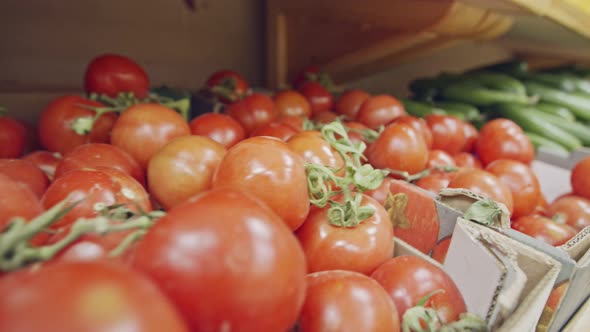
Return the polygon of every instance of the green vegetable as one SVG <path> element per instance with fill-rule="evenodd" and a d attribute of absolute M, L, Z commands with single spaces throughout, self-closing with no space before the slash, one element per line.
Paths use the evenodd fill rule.
<path fill-rule="evenodd" d="M 558 105 L 544 102 L 540 102 L 534 106 L 537 110 L 560 117 L 564 120 L 571 122 L 576 121 L 575 116 L 568 108 Z"/>
<path fill-rule="evenodd" d="M 435 102 L 435 106 L 439 108 L 443 109 L 448 113 L 454 115 L 461 114 L 463 119 L 470 122 L 478 120 L 482 117 L 478 108 L 472 105 L 459 102 L 445 101 L 441 101 L 439 102 Z"/>
<path fill-rule="evenodd" d="M 590 96 L 577 92 L 564 92 L 535 82 L 527 81 L 525 85 L 529 94 L 538 96 L 541 100 L 563 106 L 573 112 L 576 117 L 585 120 L 590 120 Z"/>
<path fill-rule="evenodd" d="M 448 114 L 444 110 L 436 107 L 426 102 L 421 102 L 407 99 L 403 99 L 402 102 L 407 113 L 410 115 L 418 117 L 424 117 L 431 114 Z"/>
<path fill-rule="evenodd" d="M 447 100 L 457 101 L 478 106 L 488 106 L 503 103 L 524 104 L 522 105 L 530 104 L 531 100 L 526 95 L 522 95 L 509 92 L 495 90 L 468 83 L 456 83 L 446 87 L 442 90 L 442 94 Z"/>
<path fill-rule="evenodd" d="M 590 146 L 590 127 L 578 122 L 572 122 L 564 121 L 561 117 L 539 111 L 535 108 L 531 108 L 532 111 L 536 112 L 533 116 L 544 120 L 562 129 L 567 132 L 576 137 L 581 141 L 584 146 Z"/>
<path fill-rule="evenodd" d="M 524 132 L 528 137 L 537 150 L 541 149 L 557 153 L 565 156 L 569 154 L 569 151 L 563 146 L 543 136 L 539 135 L 529 132 Z"/>

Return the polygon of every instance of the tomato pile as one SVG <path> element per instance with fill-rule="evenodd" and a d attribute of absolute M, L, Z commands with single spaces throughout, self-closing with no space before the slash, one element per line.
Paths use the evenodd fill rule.
<path fill-rule="evenodd" d="M 337 98 L 331 93 L 331 81 L 315 67 L 304 69 L 291 88 L 271 95 L 252 92 L 246 79 L 234 71 L 217 71 L 207 80 L 205 89 L 225 105 L 223 112 L 208 113 L 187 120 L 179 110 L 151 95 L 147 73 L 130 58 L 108 54 L 90 61 L 83 81 L 88 96 L 67 95 L 50 102 L 42 112 L 36 131 L 5 115 L 0 117 L 0 277 L 0 325 L 8 331 L 118 331 L 131 326 L 138 331 L 393 331 L 471 324 L 474 330 L 486 331 L 485 322 L 469 314 L 457 286 L 442 269 L 418 256 L 393 257 L 395 236 L 443 262 L 450 238 L 437 242 L 439 224 L 429 193 L 436 195 L 441 188 L 465 188 L 504 204 L 512 212 L 513 228 L 556 246 L 562 244 L 590 223 L 590 159 L 580 163 L 571 174 L 574 191 L 548 204 L 529 165 L 534 158 L 534 147 L 518 125 L 507 119 L 492 120 L 479 130 L 454 116 L 434 114 L 419 118 L 409 115 L 396 97 L 350 89 Z M 426 191 L 403 189 L 408 181 Z"/>

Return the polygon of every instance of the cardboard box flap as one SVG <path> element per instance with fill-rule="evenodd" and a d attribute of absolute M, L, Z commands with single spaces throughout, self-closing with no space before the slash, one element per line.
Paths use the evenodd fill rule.
<path fill-rule="evenodd" d="M 460 216 L 461 218 L 464 213 L 438 200 L 434 200 L 435 204 L 439 221 L 439 232 L 437 240 L 441 241 L 440 240 L 452 234 L 454 230 L 456 221 Z"/>
<path fill-rule="evenodd" d="M 531 168 L 539 180 L 541 190 L 544 194 L 547 201 L 551 202 L 560 195 L 571 191 L 570 172 L 569 168 L 560 167 L 553 164 L 537 160 L 534 160 L 531 164 Z"/>
<path fill-rule="evenodd" d="M 561 247 L 571 258 L 577 261 L 590 249 L 590 226 L 583 229 L 579 232 L 571 239 L 563 245 Z"/>
<path fill-rule="evenodd" d="M 588 331 L 590 324 L 590 300 L 587 300 L 582 306 L 575 314 L 562 331 L 565 332 L 581 332 Z"/>
<path fill-rule="evenodd" d="M 442 268 L 444 267 L 437 261 L 413 247 L 406 242 L 398 238 L 394 238 L 394 253 L 393 257 L 404 256 L 418 256 L 439 267 Z"/>
<path fill-rule="evenodd" d="M 590 155 L 590 149 L 586 148 L 581 148 L 573 151 L 567 155 L 550 150 L 542 150 L 537 151 L 536 155 L 536 159 L 540 160 L 544 162 L 552 164 L 563 168 L 570 169 L 577 163 Z"/>
<path fill-rule="evenodd" d="M 490 205 L 490 200 L 482 196 L 465 189 L 457 188 L 444 188 L 439 193 L 438 200 L 443 203 L 456 210 L 463 213 L 463 217 L 488 226 L 502 229 L 506 229 L 510 228 L 510 213 L 506 206 L 500 203 L 494 202 Z M 482 220 L 483 218 L 491 220 L 487 221 Z"/>

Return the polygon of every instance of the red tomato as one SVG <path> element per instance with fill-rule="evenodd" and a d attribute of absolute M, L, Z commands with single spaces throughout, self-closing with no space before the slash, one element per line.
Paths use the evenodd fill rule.
<path fill-rule="evenodd" d="M 293 136 L 299 132 L 294 128 L 290 125 L 284 123 L 278 122 L 273 122 L 261 127 L 260 127 L 251 133 L 250 137 L 259 136 L 268 136 L 275 137 L 283 141 L 286 141 Z"/>
<path fill-rule="evenodd" d="M 344 161 L 341 155 L 334 149 L 331 146 L 328 142 L 324 140 L 320 132 L 316 131 L 306 131 L 298 133 L 290 138 L 287 143 L 290 149 L 298 154 L 303 158 L 305 162 L 324 165 L 338 170 L 342 169 L 344 172 Z"/>
<path fill-rule="evenodd" d="M 304 118 L 299 116 L 283 116 L 277 120 L 278 122 L 289 125 L 295 129 L 298 131 L 296 132 L 298 132 L 303 130 Z"/>
<path fill-rule="evenodd" d="M 306 278 L 307 288 L 305 302 L 298 321 L 298 332 L 324 332 L 328 331 L 349 332 L 400 332 L 400 320 L 395 306 L 388 294 L 375 280 L 358 273 L 347 271 L 326 271 L 309 274 Z"/>
<path fill-rule="evenodd" d="M 558 217 L 564 218 L 564 222 L 578 230 L 580 230 L 590 225 L 590 201 L 584 198 L 575 196 L 564 196 L 553 201 L 549 206 L 547 210 L 547 215 L 550 217 Z"/>
<path fill-rule="evenodd" d="M 447 275 L 445 271 L 429 262 L 417 256 L 400 256 L 390 259 L 379 267 L 372 275 L 385 289 L 393 299 L 400 317 L 403 317 L 406 310 L 416 305 L 421 299 L 435 291 L 440 290 L 444 291 L 432 296 L 424 306 L 434 308 L 443 323 L 449 323 L 457 320 L 460 314 L 466 312 L 466 306 L 463 298 L 457 287 L 451 278 Z"/>
<path fill-rule="evenodd" d="M 220 70 L 210 75 L 206 83 L 207 89 L 212 90 L 213 88 L 213 93 L 220 97 L 221 101 L 226 103 L 238 100 L 246 96 L 249 91 L 249 85 L 245 78 L 237 72 L 229 70 Z M 221 94 L 214 91 L 215 87 L 221 87 L 226 91 Z"/>
<path fill-rule="evenodd" d="M 525 164 L 517 161 L 509 160 L 496 160 L 486 166 L 485 170 L 495 175 L 511 190 L 514 206 L 511 218 L 516 218 L 527 215 L 532 213 L 537 205 L 540 197 L 540 184 L 535 174 L 531 168 Z"/>
<path fill-rule="evenodd" d="M 337 120 L 339 115 L 333 112 L 329 111 L 327 112 L 323 112 L 315 114 L 312 118 L 312 120 L 318 123 L 325 124 L 327 124 Z"/>
<path fill-rule="evenodd" d="M 418 180 L 415 184 L 419 187 L 428 191 L 436 196 L 442 189 L 447 188 L 452 179 L 456 176 L 457 172 L 453 172 L 437 173 L 439 172 L 425 176 Z"/>
<path fill-rule="evenodd" d="M 455 164 L 454 160 L 452 156 L 446 152 L 442 150 L 430 150 L 429 152 L 428 161 L 426 167 L 427 168 L 432 168 L 446 166 L 455 166 Z"/>
<path fill-rule="evenodd" d="M 21 217 L 26 220 L 30 220 L 42 213 L 44 209 L 38 198 L 28 186 L 12 179 L 4 174 L 0 173 L 0 196 L 0 225 L 0 231 L 1 233 L 14 217 Z"/>
<path fill-rule="evenodd" d="M 476 143 L 475 149 L 484 166 L 495 160 L 502 159 L 510 159 L 523 162 L 528 165 L 534 158 L 534 147 L 528 138 L 517 124 L 510 120 L 506 119 L 495 119 L 485 124 L 480 131 Z"/>
<path fill-rule="evenodd" d="M 56 98 L 42 111 L 39 122 L 39 134 L 42 145 L 49 151 L 64 154 L 70 151 L 75 147 L 87 143 L 108 143 L 110 139 L 112 129 L 118 116 L 114 113 L 106 113 L 100 116 L 94 124 L 92 131 L 86 135 L 79 135 L 71 128 L 76 119 L 93 117 L 95 112 L 84 107 L 105 107 L 102 104 L 79 96 L 71 95 Z"/>
<path fill-rule="evenodd" d="M 390 177 L 386 177 L 382 182 L 380 186 L 376 189 L 364 192 L 364 194 L 369 196 L 374 199 L 382 205 L 384 205 L 385 202 L 389 193 L 390 193 L 390 188 L 392 181 L 396 181 L 394 179 Z"/>
<path fill-rule="evenodd" d="M 0 279 L 0 317 L 0 323 L 5 331 L 84 332 L 112 332 L 130 329 L 135 331 L 152 332 L 189 332 L 175 308 L 156 286 L 145 277 L 129 268 L 105 262 L 53 263 L 36 270 L 23 270 L 6 276 Z"/>
<path fill-rule="evenodd" d="M 363 221 L 355 227 L 342 227 L 334 225 L 328 220 L 328 213 L 329 207 L 313 209 L 303 225 L 297 230 L 296 234 L 306 254 L 308 271 L 312 272 L 341 269 L 341 270 L 354 271 L 368 275 L 376 268 L 393 255 L 394 245 L 393 238 L 394 234 L 392 225 L 386 210 L 377 201 L 366 195 L 363 194 L 361 205 L 373 208 L 375 212 L 373 216 Z M 344 198 L 340 196 L 333 199 L 342 203 Z"/>
<path fill-rule="evenodd" d="M 335 105 L 335 112 L 346 117 L 349 120 L 355 120 L 360 109 L 362 104 L 371 96 L 367 92 L 360 90 L 354 90 L 349 90 L 342 94 L 338 99 Z"/>
<path fill-rule="evenodd" d="M 59 163 L 55 171 L 55 179 L 70 171 L 78 169 L 101 167 L 112 167 L 130 175 L 143 185 L 145 185 L 145 173 L 143 169 L 135 159 L 129 154 L 123 150 L 113 145 L 101 143 L 91 143 L 78 146 L 68 153 L 63 158 Z"/>
<path fill-rule="evenodd" d="M 423 137 L 428 149 L 432 149 L 432 142 L 433 140 L 432 133 L 425 120 L 421 118 L 416 117 L 409 115 L 404 115 L 394 120 L 395 123 L 403 123 L 407 124 L 411 126 L 420 133 Z"/>
<path fill-rule="evenodd" d="M 26 136 L 26 129 L 24 125 L 18 121 L 9 117 L 0 115 L 0 158 L 19 158 L 25 150 Z"/>
<path fill-rule="evenodd" d="M 97 216 L 96 204 L 112 205 L 117 204 L 127 204 L 130 210 L 138 212 L 137 204 L 145 211 L 151 211 L 151 206 L 148 195 L 142 185 L 129 175 L 113 168 L 98 167 L 94 169 L 83 169 L 71 171 L 56 179 L 46 191 L 42 199 L 43 206 L 48 209 L 67 198 L 69 202 L 81 201 L 51 227 L 55 229 L 67 226 L 83 216 L 88 218 Z"/>
<path fill-rule="evenodd" d="M 478 132 L 477 130 L 472 124 L 468 122 L 464 122 L 463 125 L 465 141 L 462 151 L 467 152 L 471 152 L 474 150 L 475 146 L 478 136 Z"/>
<path fill-rule="evenodd" d="M 441 264 L 444 264 L 446 257 L 452 238 L 451 236 L 447 236 L 439 241 L 432 251 L 431 257 L 435 260 Z"/>
<path fill-rule="evenodd" d="M 363 136 L 362 132 L 369 129 L 368 127 L 361 123 L 352 121 L 348 121 L 348 122 L 343 123 L 346 128 L 347 130 L 348 128 L 348 134 L 350 141 L 354 144 L 358 144 L 359 142 L 363 142 L 368 145 L 369 143 L 367 139 Z"/>
<path fill-rule="evenodd" d="M 298 87 L 306 82 L 313 81 L 314 81 L 315 76 L 319 75 L 320 73 L 320 69 L 318 66 L 314 65 L 309 65 L 298 72 L 296 76 L 293 81 L 293 86 Z"/>
<path fill-rule="evenodd" d="M 512 221 L 511 226 L 514 229 L 536 239 L 554 246 L 559 246 L 564 244 L 576 234 L 576 230 L 572 227 L 566 224 L 559 224 L 545 217 L 537 215 L 530 215 L 518 218 Z"/>
<path fill-rule="evenodd" d="M 304 95 L 307 99 L 311 107 L 311 113 L 315 115 L 324 112 L 328 112 L 332 110 L 333 104 L 333 97 L 331 93 L 324 87 L 320 83 L 316 82 L 305 82 L 297 88 L 300 93 Z"/>
<path fill-rule="evenodd" d="M 104 54 L 93 59 L 87 66 L 84 79 L 86 93 L 92 93 L 105 94 L 111 97 L 115 97 L 122 92 L 131 92 L 138 98 L 144 98 L 148 96 L 150 82 L 148 76 L 142 67 L 130 58 L 124 56 L 112 54 Z"/>
<path fill-rule="evenodd" d="M 511 214 L 514 208 L 512 194 L 510 188 L 503 183 L 500 179 L 490 172 L 478 169 L 466 169 L 459 172 L 450 182 L 448 186 L 450 188 L 464 188 L 503 204 L 507 207 Z"/>
<path fill-rule="evenodd" d="M 428 151 L 424 140 L 418 131 L 406 124 L 401 123 L 399 124 L 395 123 L 387 126 L 374 143 L 370 145 L 367 151 L 367 157 L 372 166 L 383 169 L 387 168 L 400 171 L 405 171 L 411 174 L 417 173 L 425 168 L 428 161 Z"/>
<path fill-rule="evenodd" d="M 49 151 L 40 150 L 38 151 L 34 151 L 22 157 L 22 159 L 31 161 L 43 171 L 46 175 L 50 181 L 53 181 L 56 169 L 58 165 L 62 158 L 61 154 L 49 152 Z"/>
<path fill-rule="evenodd" d="M 254 93 L 237 102 L 230 104 L 226 107 L 226 113 L 239 122 L 244 129 L 247 137 L 256 129 L 274 121 L 278 118 L 279 114 L 274 101 L 269 97 L 262 94 Z"/>
<path fill-rule="evenodd" d="M 164 106 L 157 104 L 138 104 L 131 107 L 121 114 L 112 131 L 111 143 L 125 151 L 138 161 L 141 167 L 146 169 L 150 158 L 162 147 L 175 138 L 190 135 L 190 127 L 180 114 L 173 110 Z"/>
<path fill-rule="evenodd" d="M 303 159 L 289 148 L 287 144 L 275 138 L 267 137 L 253 137 L 240 142 L 229 150 L 219 165 L 213 177 L 213 188 L 227 187 L 239 189 L 249 192 L 264 202 L 278 214 L 287 224 L 293 230 L 297 229 L 303 222 L 307 216 L 310 207 L 304 163 Z"/>
<path fill-rule="evenodd" d="M 453 158 L 457 167 L 464 168 L 475 168 L 482 169 L 483 167 L 480 161 L 473 154 L 466 152 L 461 152 L 459 153 L 454 155 Z"/>
<path fill-rule="evenodd" d="M 371 128 L 375 129 L 388 124 L 397 118 L 406 114 L 403 104 L 397 99 L 389 95 L 378 95 L 367 98 L 360 107 L 355 120 Z"/>
<path fill-rule="evenodd" d="M 148 177 L 149 191 L 164 209 L 169 209 L 183 202 L 192 196 L 203 191 L 210 189 L 214 171 L 226 153 L 225 147 L 207 137 L 201 136 L 187 136 L 174 139 L 157 152 L 150 160 L 147 173 Z"/>
<path fill-rule="evenodd" d="M 546 303 L 546 307 L 552 310 L 553 314 L 556 311 L 560 303 L 563 296 L 569 285 L 569 280 L 567 281 L 561 282 L 560 284 L 553 289 Z"/>
<path fill-rule="evenodd" d="M 233 189 L 219 189 L 198 194 L 185 203 L 174 208 L 151 228 L 136 248 L 133 264 L 136 268 L 152 278 L 175 304 L 193 331 L 286 331 L 296 320 L 305 299 L 305 257 L 296 239 L 280 218 L 258 199 L 246 193 Z"/>
<path fill-rule="evenodd" d="M 246 136 L 244 128 L 242 127 L 240 123 L 230 116 L 225 114 L 211 113 L 205 113 L 191 120 L 189 124 L 192 135 L 197 135 L 206 136 L 223 145 L 224 147 L 229 148 L 245 138 Z"/>
<path fill-rule="evenodd" d="M 294 90 L 286 90 L 279 92 L 274 96 L 274 100 L 278 111 L 280 116 L 290 116 L 311 117 L 311 106 L 305 97 L 300 93 Z"/>
<path fill-rule="evenodd" d="M 590 157 L 587 157 L 576 164 L 572 170 L 570 179 L 572 187 L 573 193 L 577 195 L 585 198 L 590 200 Z"/>
<path fill-rule="evenodd" d="M 433 140 L 432 149 L 438 149 L 446 151 L 452 155 L 461 152 L 465 145 L 466 139 L 464 131 L 464 122 L 453 116 L 436 114 L 432 114 L 425 117 L 425 119 L 432 133 Z"/>
<path fill-rule="evenodd" d="M 19 159 L 0 159 L 0 173 L 1 173 L 19 182 L 28 186 L 39 199 L 40 199 L 49 185 L 49 180 L 43 171 L 33 163 L 27 160 Z"/>

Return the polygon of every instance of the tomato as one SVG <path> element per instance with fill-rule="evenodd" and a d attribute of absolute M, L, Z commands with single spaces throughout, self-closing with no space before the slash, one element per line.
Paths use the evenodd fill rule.
<path fill-rule="evenodd" d="M 482 169 L 483 167 L 480 161 L 473 154 L 466 152 L 461 152 L 459 153 L 454 155 L 453 158 L 457 167 L 464 168 L 475 168 Z"/>
<path fill-rule="evenodd" d="M 562 282 L 553 289 L 546 303 L 546 307 L 552 310 L 553 314 L 556 311 L 559 306 L 560 303 L 562 298 L 566 291 L 569 285 L 569 281 L 566 281 Z"/>
<path fill-rule="evenodd" d="M 30 220 L 42 213 L 44 210 L 40 200 L 30 188 L 29 186 L 12 179 L 6 175 L 0 173 L 0 196 L 0 225 L 0 231 L 1 233 L 14 217 L 21 217 L 26 220 Z"/>
<path fill-rule="evenodd" d="M 369 275 L 375 268 L 393 255 L 394 245 L 393 238 L 394 234 L 392 225 L 386 210 L 377 201 L 366 195 L 362 195 L 361 206 L 369 206 L 375 211 L 373 216 L 363 221 L 354 227 L 342 227 L 332 224 L 328 219 L 328 213 L 329 207 L 313 209 L 303 225 L 295 232 L 304 250 L 307 259 L 308 271 L 313 272 L 339 269 L 358 272 Z M 338 196 L 333 199 L 339 202 L 344 200 L 343 196 Z"/>
<path fill-rule="evenodd" d="M 491 163 L 486 166 L 485 170 L 495 175 L 511 190 L 513 201 L 513 207 L 512 218 L 516 218 L 527 215 L 532 213 L 537 205 L 540 197 L 540 184 L 535 174 L 531 168 L 525 164 L 517 161 L 501 159 Z"/>
<path fill-rule="evenodd" d="M 331 146 L 328 142 L 324 140 L 320 132 L 316 131 L 306 131 L 298 133 L 290 138 L 287 142 L 287 144 L 292 151 L 294 151 L 302 157 L 305 162 L 324 165 L 339 170 L 344 170 L 344 161 L 341 155 L 334 149 Z"/>
<path fill-rule="evenodd" d="M 369 196 L 374 199 L 382 205 L 384 205 L 388 195 L 389 195 L 390 191 L 390 187 L 392 182 L 396 180 L 390 177 L 386 177 L 378 188 L 364 192 L 364 194 Z"/>
<path fill-rule="evenodd" d="M 298 332 L 400 332 L 400 319 L 395 306 L 388 293 L 373 279 L 361 274 L 349 271 L 335 271 L 318 272 L 310 274 L 306 277 L 307 287 L 305 302 L 298 321 Z"/>
<path fill-rule="evenodd" d="M 210 75 L 206 83 L 206 87 L 221 99 L 221 101 L 226 103 L 238 100 L 246 96 L 250 88 L 248 83 L 244 77 L 237 72 L 229 70 L 220 70 Z M 223 93 L 216 92 L 215 89 L 220 87 L 223 89 Z"/>
<path fill-rule="evenodd" d="M 86 135 L 78 135 L 72 128 L 73 123 L 78 119 L 83 118 L 94 117 L 95 111 L 85 108 L 86 107 L 105 107 L 102 104 L 79 96 L 71 95 L 67 95 L 58 98 L 52 101 L 41 113 L 39 123 L 39 133 L 41 144 L 49 151 L 64 154 L 70 151 L 75 147 L 87 143 L 108 143 L 111 136 L 111 131 L 118 116 L 114 113 L 106 113 L 101 115 L 95 123 L 90 133 Z"/>
<path fill-rule="evenodd" d="M 237 102 L 227 105 L 226 109 L 226 113 L 239 122 L 244 129 L 247 137 L 255 130 L 276 120 L 279 115 L 275 102 L 269 97 L 265 95 L 257 93 L 254 93 Z"/>
<path fill-rule="evenodd" d="M 462 149 L 463 152 L 471 152 L 474 150 L 475 146 L 478 136 L 478 132 L 477 130 L 471 123 L 467 122 L 463 122 L 463 128 L 464 132 L 465 142 Z"/>
<path fill-rule="evenodd" d="M 57 178 L 70 171 L 78 169 L 101 167 L 112 167 L 130 175 L 143 185 L 145 185 L 145 173 L 143 169 L 135 159 L 129 154 L 123 150 L 113 145 L 101 143 L 91 143 L 78 146 L 64 156 L 57 166 L 55 172 L 55 177 Z"/>
<path fill-rule="evenodd" d="M 316 76 L 320 74 L 320 69 L 318 66 L 314 65 L 309 65 L 298 72 L 296 76 L 293 81 L 293 85 L 294 87 L 298 87 L 306 82 L 315 81 Z"/>
<path fill-rule="evenodd" d="M 430 150 L 429 153 L 428 161 L 426 167 L 427 168 L 431 168 L 449 166 L 455 166 L 455 164 L 454 160 L 452 156 L 446 152 L 442 150 Z"/>
<path fill-rule="evenodd" d="M 360 109 L 362 104 L 371 96 L 367 92 L 360 90 L 353 89 L 345 92 L 340 96 L 335 104 L 335 112 L 346 117 L 349 120 L 355 120 Z"/>
<path fill-rule="evenodd" d="M 576 234 L 576 230 L 572 227 L 566 224 L 559 224 L 545 217 L 537 215 L 528 215 L 516 219 L 512 221 L 511 226 L 514 229 L 538 240 L 554 246 L 559 246 L 564 244 Z"/>
<path fill-rule="evenodd" d="M 452 179 L 456 176 L 457 172 L 443 172 L 445 173 L 436 172 L 421 178 L 414 184 L 419 187 L 428 191 L 436 196 L 442 189 L 447 188 Z"/>
<path fill-rule="evenodd" d="M 230 116 L 225 114 L 211 113 L 205 113 L 193 119 L 188 123 L 191 130 L 191 135 L 197 135 L 206 136 L 223 145 L 224 147 L 229 148 L 245 138 L 246 134 L 244 129 L 239 122 Z"/>
<path fill-rule="evenodd" d="M 104 94 L 115 98 L 120 92 L 131 92 L 138 98 L 144 98 L 148 96 L 150 82 L 148 76 L 142 67 L 133 60 L 124 56 L 112 54 L 103 54 L 91 60 L 86 69 L 84 80 L 86 93 L 93 93 Z"/>
<path fill-rule="evenodd" d="M 299 116 L 283 116 L 276 121 L 280 123 L 286 124 L 292 127 L 298 132 L 303 130 L 304 120 L 304 118 Z"/>
<path fill-rule="evenodd" d="M 105 262 L 50 263 L 40 269 L 19 271 L 0 279 L 0 319 L 0 324 L 5 331 L 84 332 L 112 332 L 130 329 L 135 331 L 152 332 L 189 332 L 175 308 L 156 286 L 145 277 L 126 267 Z"/>
<path fill-rule="evenodd" d="M 369 130 L 369 128 L 363 124 L 353 121 L 348 121 L 343 123 L 343 124 L 348 131 L 348 136 L 351 143 L 356 144 L 363 142 L 368 145 L 369 143 L 367 139 L 363 136 L 362 132 L 366 130 Z"/>
<path fill-rule="evenodd" d="M 175 138 L 190 135 L 190 127 L 180 114 L 173 110 L 164 106 L 157 104 L 138 104 L 131 107 L 122 113 L 112 130 L 111 143 L 130 154 L 136 160 L 137 160 L 142 168 L 146 169 L 150 158 L 162 147 Z"/>
<path fill-rule="evenodd" d="M 590 201 L 584 198 L 575 196 L 564 196 L 553 201 L 549 206 L 547 210 L 548 217 L 559 217 L 564 219 L 564 222 L 578 230 L 580 230 L 590 225 Z"/>
<path fill-rule="evenodd" d="M 316 82 L 305 82 L 296 89 L 306 97 L 310 105 L 312 114 L 316 115 L 323 112 L 328 112 L 332 110 L 333 106 L 333 97 L 331 93 L 324 87 L 320 83 Z"/>
<path fill-rule="evenodd" d="M 512 214 L 514 207 L 512 195 L 510 188 L 506 185 L 496 176 L 490 172 L 478 169 L 466 169 L 459 172 L 450 182 L 448 186 L 450 188 L 463 188 L 488 198 L 505 205 Z"/>
<path fill-rule="evenodd" d="M 67 198 L 69 202 L 81 201 L 51 227 L 55 229 L 67 226 L 83 216 L 88 218 L 97 216 L 96 204 L 112 205 L 117 204 L 126 204 L 129 209 L 137 212 L 138 208 L 135 204 L 145 211 L 151 211 L 151 206 L 148 195 L 142 185 L 129 175 L 114 168 L 96 167 L 96 169 L 81 169 L 71 171 L 56 179 L 46 191 L 42 199 L 43 206 L 48 209 Z"/>
<path fill-rule="evenodd" d="M 377 129 L 380 127 L 388 124 L 397 118 L 406 114 L 403 104 L 397 99 L 389 95 L 378 95 L 367 98 L 360 107 L 355 120 L 373 129 Z"/>
<path fill-rule="evenodd" d="M 383 169 L 386 168 L 401 171 L 405 171 L 411 174 L 416 173 L 424 169 L 428 161 L 428 151 L 424 140 L 418 131 L 406 124 L 401 123 L 399 124 L 395 123 L 387 126 L 374 143 L 370 145 L 367 151 L 367 157 L 372 166 Z"/>
<path fill-rule="evenodd" d="M 385 289 L 393 299 L 400 317 L 404 315 L 407 309 L 413 307 L 426 296 L 438 290 L 444 290 L 430 297 L 425 306 L 434 308 L 443 323 L 449 323 L 457 320 L 460 314 L 466 312 L 466 306 L 463 297 L 455 284 L 445 271 L 420 257 L 414 256 L 400 256 L 390 259 L 377 268 L 372 275 Z"/>
<path fill-rule="evenodd" d="M 311 106 L 305 96 L 298 92 L 294 90 L 286 90 L 279 92 L 274 96 L 274 100 L 278 111 L 280 116 L 291 116 L 310 117 L 312 113 L 311 112 Z"/>
<path fill-rule="evenodd" d="M 453 116 L 436 114 L 432 114 L 425 117 L 426 122 L 432 133 L 433 140 L 432 149 L 438 149 L 446 151 L 452 155 L 461 152 L 465 144 L 466 140 L 464 130 L 464 122 Z"/>
<path fill-rule="evenodd" d="M 240 189 L 249 192 L 264 202 L 282 218 L 292 230 L 297 229 L 303 222 L 307 216 L 310 204 L 307 187 L 307 180 L 303 159 L 295 152 L 290 149 L 287 144 L 275 138 L 261 136 L 249 138 L 237 144 L 229 150 L 217 168 L 213 178 L 213 188 L 226 187 Z"/>
<path fill-rule="evenodd" d="M 312 118 L 312 120 L 318 123 L 327 124 L 338 120 L 339 115 L 333 112 L 329 111 L 327 112 L 323 112 L 315 114 Z"/>
<path fill-rule="evenodd" d="M 22 157 L 22 159 L 31 161 L 43 171 L 51 182 L 54 178 L 55 172 L 58 165 L 62 158 L 61 154 L 49 152 L 49 151 L 40 150 L 38 151 L 34 151 Z"/>
<path fill-rule="evenodd" d="M 1 173 L 15 180 L 28 186 L 33 192 L 40 199 L 49 185 L 49 180 L 43 171 L 33 163 L 31 161 L 20 159 L 0 159 L 0 173 Z"/>
<path fill-rule="evenodd" d="M 421 134 L 426 144 L 428 149 L 432 149 L 432 142 L 433 140 L 432 133 L 425 120 L 421 118 L 416 117 L 409 115 L 405 115 L 399 117 L 394 120 L 395 123 L 403 123 L 407 124 L 411 126 Z"/>
<path fill-rule="evenodd" d="M 571 183 L 572 187 L 573 193 L 577 195 L 585 198 L 590 200 L 590 157 L 586 157 L 586 158 L 580 161 L 576 164 L 572 170 L 570 178 Z"/>
<path fill-rule="evenodd" d="M 447 236 L 439 241 L 432 251 L 431 256 L 432 258 L 441 264 L 444 264 L 446 257 L 452 238 L 451 236 Z"/>
<path fill-rule="evenodd" d="M 226 153 L 225 147 L 207 137 L 201 136 L 187 136 L 176 138 L 161 149 L 151 158 L 148 168 L 148 178 L 149 190 L 162 207 L 169 209 L 183 202 L 195 194 L 210 189 L 214 171 Z"/>
<path fill-rule="evenodd" d="M 305 257 L 298 242 L 284 222 L 263 203 L 247 193 L 234 189 L 217 189 L 199 194 L 182 204 L 172 209 L 151 228 L 136 248 L 133 266 L 152 278 L 175 304 L 188 323 L 192 331 L 286 331 L 295 321 L 305 299 Z"/>
<path fill-rule="evenodd" d="M 508 119 L 495 119 L 485 124 L 480 131 L 476 143 L 475 149 L 484 166 L 495 160 L 502 159 L 510 159 L 522 162 L 528 165 L 534 158 L 534 147 L 521 128 L 515 123 Z"/>
<path fill-rule="evenodd" d="M 19 158 L 25 150 L 26 138 L 26 129 L 24 125 L 18 121 L 9 117 L 0 115 L 0 158 Z"/>
<path fill-rule="evenodd" d="M 284 123 L 278 122 L 273 122 L 261 127 L 260 127 L 250 134 L 251 137 L 258 136 L 268 136 L 275 137 L 283 141 L 286 141 L 293 136 L 299 132 L 294 128 L 290 125 Z"/>

